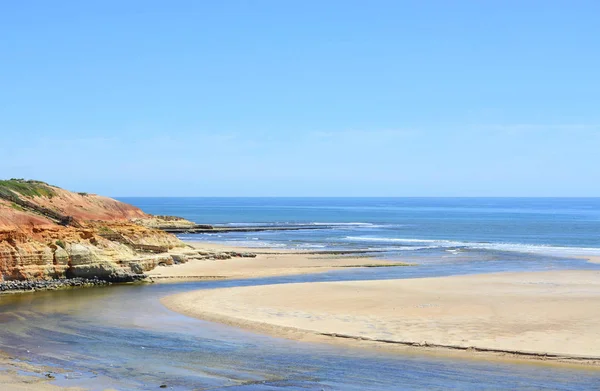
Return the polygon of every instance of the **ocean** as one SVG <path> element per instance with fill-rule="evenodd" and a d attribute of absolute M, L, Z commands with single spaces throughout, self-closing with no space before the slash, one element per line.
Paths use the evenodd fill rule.
<path fill-rule="evenodd" d="M 600 198 L 120 198 L 120 200 L 136 205 L 149 213 L 181 216 L 197 223 L 219 226 L 251 226 L 255 225 L 279 227 L 292 226 L 318 227 L 322 229 L 204 234 L 181 234 L 181 240 L 210 242 L 251 247 L 322 250 L 348 249 L 373 251 L 373 256 L 391 259 L 414 259 L 423 263 L 448 263 L 471 260 L 479 265 L 487 260 L 492 271 L 538 269 L 542 266 L 561 265 L 561 260 L 567 259 L 575 261 L 578 257 L 600 255 Z M 496 261 L 504 261 L 505 267 L 498 265 Z M 574 266 L 563 261 L 562 266 Z"/>

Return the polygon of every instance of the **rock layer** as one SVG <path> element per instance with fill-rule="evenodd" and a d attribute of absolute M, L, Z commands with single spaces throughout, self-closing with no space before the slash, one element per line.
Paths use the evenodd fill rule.
<path fill-rule="evenodd" d="M 137 280 L 146 272 L 159 265 L 169 265 L 200 256 L 174 236 L 163 231 L 139 222 L 152 221 L 158 224 L 162 218 L 149 215 L 138 208 L 109 198 L 85 193 L 74 193 L 37 181 L 11 180 L 0 182 L 0 282 L 13 281 L 41 281 L 71 279 L 118 281 Z M 178 223 L 186 224 L 180 219 Z"/>

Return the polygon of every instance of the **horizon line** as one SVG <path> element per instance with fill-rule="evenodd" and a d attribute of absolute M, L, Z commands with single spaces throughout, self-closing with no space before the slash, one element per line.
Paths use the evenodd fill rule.
<path fill-rule="evenodd" d="M 231 199 L 238 198 L 345 198 L 349 199 L 356 198 L 414 198 L 448 198 L 446 199 L 468 198 L 511 199 L 520 199 L 527 198 L 532 199 L 536 198 L 555 199 L 564 199 L 568 198 L 573 199 L 591 199 L 600 198 L 600 196 L 179 196 L 175 195 L 167 196 L 157 196 L 147 195 L 141 196 L 129 195 L 127 196 L 108 196 L 112 198 L 233 198 Z"/>

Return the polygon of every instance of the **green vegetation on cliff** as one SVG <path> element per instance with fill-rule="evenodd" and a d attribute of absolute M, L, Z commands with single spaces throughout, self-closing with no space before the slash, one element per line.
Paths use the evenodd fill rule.
<path fill-rule="evenodd" d="M 18 179 L 13 178 L 9 180 L 0 180 L 0 195 L 5 194 L 10 194 L 11 191 L 30 198 L 37 196 L 51 198 L 57 194 L 52 187 L 46 183 L 41 181 Z"/>

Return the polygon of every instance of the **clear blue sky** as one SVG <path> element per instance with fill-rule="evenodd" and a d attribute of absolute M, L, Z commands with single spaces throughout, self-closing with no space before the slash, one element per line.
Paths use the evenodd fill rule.
<path fill-rule="evenodd" d="M 123 196 L 600 196 L 600 1 L 356 1 L 346 0 L 308 1 L 23 1 L 0 3 L 0 177 L 38 178 L 70 189 Z"/>

